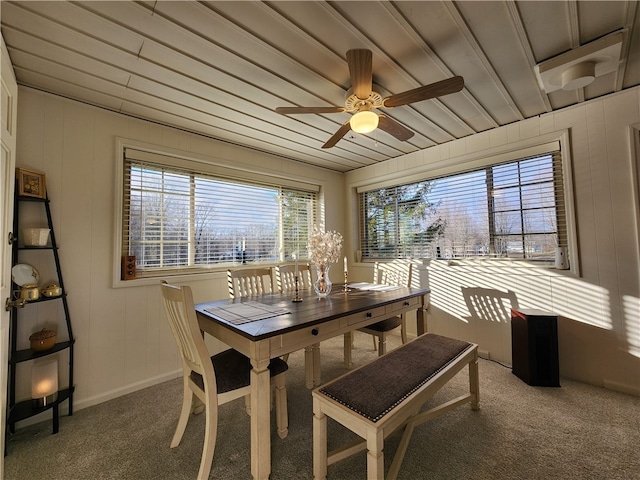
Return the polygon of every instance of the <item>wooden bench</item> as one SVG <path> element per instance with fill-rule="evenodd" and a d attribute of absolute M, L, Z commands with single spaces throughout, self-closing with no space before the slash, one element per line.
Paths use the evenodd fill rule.
<path fill-rule="evenodd" d="M 470 403 L 473 410 L 479 410 L 479 385 L 477 345 L 433 334 L 425 334 L 389 353 L 318 388 L 313 391 L 313 467 L 315 480 L 326 479 L 328 466 L 363 450 L 367 450 L 367 476 L 368 480 L 384 478 L 383 444 L 386 437 L 403 426 L 404 432 L 387 478 L 396 479 L 414 428 L 419 425 L 465 403 Z M 467 364 L 469 368 L 469 392 L 426 411 L 420 412 L 422 406 Z M 327 415 L 362 438 L 331 452 L 327 452 Z"/>

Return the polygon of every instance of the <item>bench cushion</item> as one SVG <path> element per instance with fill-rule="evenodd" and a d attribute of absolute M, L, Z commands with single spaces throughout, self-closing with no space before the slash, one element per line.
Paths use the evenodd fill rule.
<path fill-rule="evenodd" d="M 415 391 L 425 384 L 436 374 L 470 347 L 470 343 L 434 334 L 426 334 L 377 359 L 322 387 L 318 391 L 371 421 L 376 422 Z"/>

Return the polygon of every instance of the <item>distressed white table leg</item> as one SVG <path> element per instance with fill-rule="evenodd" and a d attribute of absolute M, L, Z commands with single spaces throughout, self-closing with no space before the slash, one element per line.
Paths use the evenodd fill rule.
<path fill-rule="evenodd" d="M 251 386 L 251 469 L 253 480 L 269 480 L 271 467 L 270 406 L 271 391 L 270 384 L 270 374 L 268 369 L 269 359 L 258 361 L 252 358 Z"/>
<path fill-rule="evenodd" d="M 423 297 L 423 302 L 422 307 L 420 307 L 416 313 L 416 329 L 419 336 L 427 332 L 427 311 L 429 308 L 429 296 L 428 294 Z"/>

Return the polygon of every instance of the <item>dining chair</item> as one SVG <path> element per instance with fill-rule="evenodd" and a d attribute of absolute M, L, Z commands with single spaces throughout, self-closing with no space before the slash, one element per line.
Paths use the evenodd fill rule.
<path fill-rule="evenodd" d="M 295 285 L 296 267 L 298 271 L 298 289 L 308 289 L 312 287 L 312 278 L 311 269 L 309 264 L 300 264 L 297 266 L 294 264 L 284 264 L 276 267 L 276 286 L 279 292 L 295 292 Z"/>
<path fill-rule="evenodd" d="M 411 287 L 412 269 L 412 263 L 405 261 L 395 261 L 387 263 L 375 262 L 374 270 L 373 283 L 375 284 L 406 287 Z M 386 344 L 387 336 L 393 331 L 400 327 L 402 344 L 407 343 L 406 321 L 405 314 L 400 314 L 359 329 L 357 331 L 372 335 L 373 343 L 373 349 L 378 351 L 380 357 L 386 353 Z M 351 342 L 345 341 L 345 349 L 353 347 L 353 337 L 351 337 Z M 345 364 L 349 363 L 346 359 L 352 357 L 349 355 L 345 355 Z M 346 367 L 351 368 L 350 364 Z M 376 339 L 378 343 L 376 347 Z"/>
<path fill-rule="evenodd" d="M 183 402 L 177 426 L 170 445 L 172 449 L 179 445 L 184 434 L 191 412 L 199 413 L 203 403 L 205 414 L 205 435 L 202 456 L 197 479 L 208 479 L 213 459 L 217 434 L 218 406 L 238 398 L 250 396 L 250 373 L 252 368 L 249 358 L 234 349 L 229 349 L 210 357 L 204 341 L 203 334 L 199 327 L 191 290 L 189 286 L 177 287 L 163 281 L 161 287 L 165 314 L 175 338 L 182 359 L 183 377 Z M 285 373 L 288 368 L 287 363 L 280 359 L 272 359 L 269 366 L 272 386 L 275 388 L 276 420 L 278 434 L 282 439 L 288 435 L 288 418 Z"/>
<path fill-rule="evenodd" d="M 245 268 L 233 270 L 227 270 L 228 286 L 229 295 L 231 299 L 249 296 L 261 295 L 270 292 L 272 288 L 272 268 L 264 267 L 266 268 Z M 265 283 L 265 277 L 268 277 L 268 283 Z"/>

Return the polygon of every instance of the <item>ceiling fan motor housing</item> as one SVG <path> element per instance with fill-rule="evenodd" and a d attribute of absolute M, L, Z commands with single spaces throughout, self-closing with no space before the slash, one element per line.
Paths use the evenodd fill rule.
<path fill-rule="evenodd" d="M 353 88 L 351 88 L 346 92 L 345 103 L 345 111 L 350 112 L 370 110 L 384 106 L 383 105 L 383 96 L 377 92 L 372 90 L 368 98 L 366 99 L 359 99 L 353 92 Z"/>

